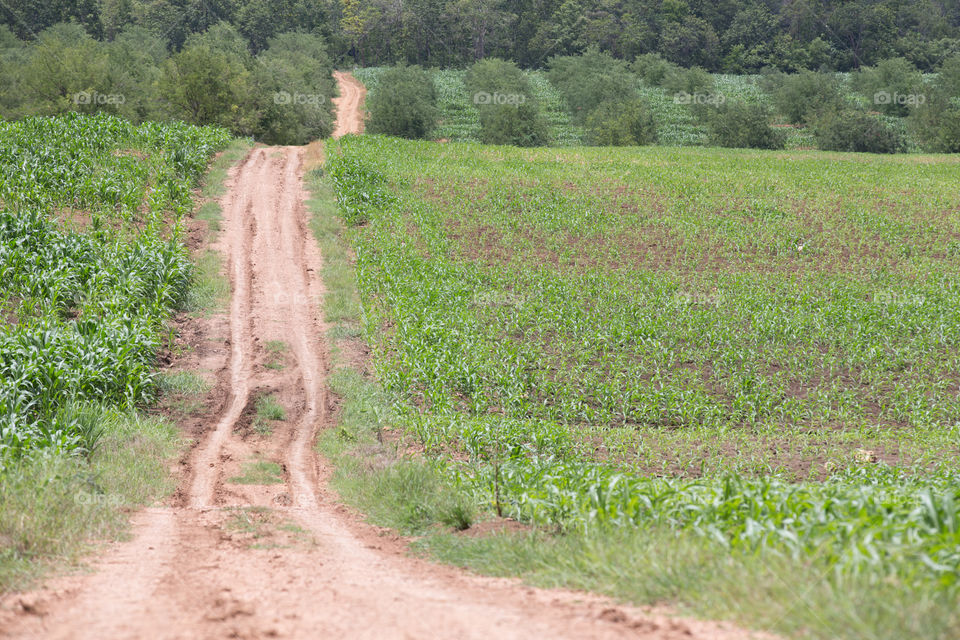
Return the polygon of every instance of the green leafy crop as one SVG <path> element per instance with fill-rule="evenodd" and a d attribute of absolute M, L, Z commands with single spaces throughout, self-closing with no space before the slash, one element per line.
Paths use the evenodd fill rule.
<path fill-rule="evenodd" d="M 0 125 L 0 302 L 4 317 L 0 329 L 0 467 L 23 456 L 49 449 L 90 452 L 96 445 L 97 431 L 84 419 L 83 403 L 132 406 L 151 400 L 155 395 L 154 359 L 164 333 L 164 323 L 171 311 L 183 305 L 192 276 L 188 257 L 181 240 L 181 220 L 192 209 L 192 192 L 214 152 L 230 139 L 224 130 L 199 128 L 176 123 L 133 125 L 112 116 L 87 117 L 70 114 L 55 118 L 32 118 Z"/>

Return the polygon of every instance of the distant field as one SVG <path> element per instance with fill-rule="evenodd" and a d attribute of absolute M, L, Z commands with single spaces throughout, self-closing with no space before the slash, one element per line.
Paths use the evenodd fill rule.
<path fill-rule="evenodd" d="M 657 524 L 697 530 L 733 546 L 768 546 L 817 555 L 846 570 L 952 589 L 960 575 L 960 524 L 957 519 L 960 418 L 960 195 L 954 186 L 960 159 L 947 156 L 877 157 L 811 152 L 782 153 L 670 148 L 539 150 L 416 143 L 369 137 L 343 140 L 330 148 L 332 172 L 342 207 L 368 222 L 352 231 L 367 332 L 380 379 L 407 407 L 401 421 L 406 431 L 480 492 L 499 492 L 509 514 L 524 520 L 568 527 Z"/>
<path fill-rule="evenodd" d="M 439 125 L 429 138 L 463 142 L 478 142 L 480 127 L 478 111 L 467 94 L 463 81 L 465 70 L 431 70 L 438 92 L 441 115 Z M 531 71 L 527 74 L 548 124 L 554 145 L 573 146 L 581 144 L 582 129 L 572 124 L 564 106 L 562 98 L 541 72 Z M 369 90 L 375 93 L 379 76 L 386 67 L 357 68 L 353 73 Z"/>
<path fill-rule="evenodd" d="M 478 112 L 466 92 L 463 82 L 464 70 L 431 70 L 439 93 L 440 122 L 430 139 L 463 142 L 478 142 L 480 126 Z M 653 107 L 658 126 L 659 144 L 665 146 L 704 146 L 707 142 L 706 128 L 697 122 L 689 106 L 675 103 L 672 96 L 662 88 L 645 85 L 642 81 L 638 81 L 638 94 Z M 526 71 L 527 76 L 532 85 L 550 129 L 553 146 L 580 146 L 583 141 L 583 128 L 572 123 L 562 96 L 550 83 L 544 71 Z M 769 103 L 771 98 L 759 87 L 760 75 L 715 74 L 716 91 L 729 100 Z M 813 149 L 815 145 L 812 133 L 805 128 L 781 125 L 789 129 L 786 147 L 790 149 Z M 376 92 L 378 78 L 386 67 L 356 68 L 353 73 L 370 91 Z M 854 102 L 867 100 L 847 89 L 847 99 Z"/>

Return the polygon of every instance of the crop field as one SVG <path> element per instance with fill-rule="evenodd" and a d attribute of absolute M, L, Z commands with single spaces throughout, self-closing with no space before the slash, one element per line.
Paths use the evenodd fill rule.
<path fill-rule="evenodd" d="M 436 87 L 440 114 L 438 125 L 429 137 L 435 140 L 445 140 L 463 142 L 478 142 L 480 129 L 479 112 L 468 94 L 464 84 L 465 70 L 434 69 L 430 71 Z M 562 97 L 551 84 L 544 73 L 536 71 L 526 71 L 525 74 L 533 89 L 548 127 L 553 144 L 560 146 L 576 146 L 582 142 L 582 129 L 571 122 Z M 372 94 L 376 91 L 379 77 L 386 67 L 369 67 L 354 69 L 353 74 Z"/>
<path fill-rule="evenodd" d="M 464 83 L 465 70 L 435 69 L 428 71 L 433 77 L 438 94 L 439 122 L 429 139 L 462 142 L 478 142 L 480 130 L 479 113 L 467 92 Z M 664 146 L 707 146 L 709 141 L 707 127 L 698 121 L 690 105 L 676 103 L 672 95 L 665 88 L 649 85 L 637 79 L 637 95 L 651 107 L 658 130 L 657 144 Z M 543 71 L 529 70 L 524 72 L 534 91 L 550 133 L 551 146 L 566 147 L 583 145 L 584 129 L 572 122 L 564 97 L 551 83 Z M 771 96 L 763 90 L 761 75 L 713 74 L 716 93 L 723 96 L 725 101 L 763 104 L 772 108 Z M 781 119 L 775 120 L 776 125 L 786 130 L 786 150 L 807 150 L 816 148 L 812 128 L 787 124 Z M 845 103 L 863 108 L 871 106 L 868 97 L 856 92 L 851 86 L 850 74 L 837 74 Z M 379 77 L 386 67 L 356 68 L 353 73 L 372 93 L 376 91 Z M 909 152 L 920 151 L 917 143 L 908 132 L 904 117 L 882 116 L 886 124 L 905 132 Z M 928 85 L 933 82 L 933 76 L 927 75 L 924 80 Z"/>
<path fill-rule="evenodd" d="M 43 455 L 93 452 L 101 432 L 95 415 L 86 405 L 131 408 L 151 400 L 157 391 L 153 360 L 167 333 L 165 322 L 174 308 L 185 305 L 192 270 L 181 236 L 182 217 L 193 208 L 192 192 L 213 153 L 231 139 L 227 131 L 176 124 L 147 123 L 137 127 L 115 117 L 70 115 L 54 118 L 29 118 L 16 122 L 0 122 L 0 308 L 4 320 L 0 329 L 0 471 L 27 458 Z"/>
<path fill-rule="evenodd" d="M 960 159 L 948 156 L 878 157 L 810 152 L 783 153 L 666 148 L 529 150 L 349 137 L 329 146 L 327 167 L 355 248 L 365 336 L 372 346 L 378 378 L 396 398 L 400 428 L 470 489 L 506 516 L 561 529 L 655 526 L 698 533 L 732 550 L 768 549 L 825 563 L 839 583 L 851 575 L 956 597 L 960 579 L 960 195 L 954 185 Z"/>

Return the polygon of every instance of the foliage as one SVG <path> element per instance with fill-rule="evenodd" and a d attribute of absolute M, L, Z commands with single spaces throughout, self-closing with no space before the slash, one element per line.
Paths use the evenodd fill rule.
<path fill-rule="evenodd" d="M 478 142 L 480 138 L 480 108 L 468 93 L 464 81 L 465 72 L 460 70 L 429 70 L 425 72 L 433 79 L 437 94 L 438 120 L 434 129 L 427 137 L 431 139 Z M 525 71 L 525 76 L 540 108 L 541 117 L 547 128 L 547 138 L 558 145 L 578 145 L 582 139 L 582 128 L 572 124 L 562 96 L 551 84 L 543 72 Z M 374 99 L 379 90 L 380 77 L 386 68 L 375 68 L 355 69 L 354 74 L 368 89 L 368 101 Z"/>
<path fill-rule="evenodd" d="M 945 60 L 932 84 L 928 99 L 911 113 L 910 124 L 915 136 L 927 150 L 935 152 L 956 153 L 960 152 L 960 53 Z"/>
<path fill-rule="evenodd" d="M 673 89 L 684 90 L 678 94 L 663 87 L 637 81 L 631 86 L 652 117 L 658 145 L 695 146 L 721 143 L 717 136 L 711 136 L 711 123 L 720 111 L 730 120 L 737 118 L 744 122 L 747 114 L 753 111 L 756 134 L 750 144 L 781 148 L 780 138 L 789 149 L 816 148 L 815 123 L 839 111 L 871 108 L 872 100 L 852 90 L 844 75 L 807 72 L 789 75 L 773 72 L 756 75 L 705 74 L 700 70 L 683 70 L 654 56 L 640 56 L 633 69 L 638 70 L 645 64 L 665 67 L 661 82 L 668 77 Z M 943 66 L 944 72 L 930 79 L 925 103 L 911 112 L 908 118 L 884 115 L 879 119 L 895 138 L 903 139 L 902 151 L 914 152 L 922 148 L 935 152 L 952 150 L 960 120 L 950 102 L 951 92 L 958 83 L 948 79 L 956 75 L 949 59 Z M 475 104 L 464 81 L 466 73 L 456 70 L 426 71 L 433 78 L 438 97 L 439 121 L 428 138 L 455 141 L 481 141 L 480 105 Z M 601 136 L 576 123 L 570 97 L 549 81 L 550 72 L 527 71 L 522 73 L 536 99 L 550 138 L 558 147 L 597 143 Z M 369 89 L 369 100 L 376 96 L 383 68 L 356 69 L 355 74 Z M 627 112 L 619 114 L 609 104 L 605 108 L 612 130 L 624 130 L 624 124 L 616 124 Z M 562 57 L 564 69 L 588 69 L 593 67 L 574 56 Z M 775 123 L 773 132 L 760 125 L 760 110 L 768 109 L 767 120 Z M 725 110 L 722 106 L 733 102 L 756 105 Z M 603 139 L 611 144 L 626 138 L 618 133 Z M 595 126 L 604 118 L 599 112 L 592 120 Z M 580 91 L 575 82 L 563 86 Z M 784 126 L 782 122 L 796 122 L 795 126 Z M 638 115 L 643 106 L 635 104 Z"/>
<path fill-rule="evenodd" d="M 322 38 L 312 34 L 287 32 L 266 40 L 267 48 L 259 56 L 260 65 L 254 65 L 255 83 L 258 88 L 259 120 L 254 135 L 268 144 L 306 144 L 314 140 L 328 137 L 335 127 L 331 99 L 337 95 L 337 88 L 331 73 L 333 66 Z"/>
<path fill-rule="evenodd" d="M 657 126 L 650 109 L 644 101 L 636 98 L 628 101 L 619 101 L 609 100 L 599 105 L 589 116 L 586 123 L 586 138 L 589 144 L 601 146 L 629 146 L 651 144 L 657 140 Z"/>
<path fill-rule="evenodd" d="M 677 94 L 684 93 L 692 95 L 699 93 L 704 94 L 713 93 L 715 86 L 715 82 L 713 76 L 701 68 L 695 67 L 687 69 L 675 68 L 668 72 L 662 80 L 661 85 L 669 94 Z"/>
<path fill-rule="evenodd" d="M 773 103 L 779 112 L 785 116 L 788 122 L 797 124 L 810 123 L 822 116 L 840 110 L 844 105 L 840 90 L 840 80 L 833 74 L 805 71 L 797 74 L 777 74 L 765 78 L 765 83 L 772 96 Z"/>
<path fill-rule="evenodd" d="M 214 124 L 230 128 L 241 135 L 250 135 L 254 127 L 251 104 L 245 102 L 251 94 L 252 83 L 249 72 L 241 59 L 227 51 L 216 49 L 205 43 L 188 44 L 184 49 L 166 62 L 160 87 L 162 93 L 171 106 L 171 113 L 180 114 L 185 121 L 195 124 Z"/>
<path fill-rule="evenodd" d="M 818 147 L 825 150 L 877 153 L 899 153 L 906 149 L 906 140 L 903 132 L 876 116 L 867 113 L 849 110 L 840 112 L 824 116 L 815 124 L 815 134 Z"/>
<path fill-rule="evenodd" d="M 0 466 L 40 450 L 92 452 L 98 435 L 82 405 L 91 402 L 131 408 L 154 397 L 156 384 L 152 370 L 168 313 L 185 303 L 192 272 L 180 238 L 180 218 L 192 208 L 191 191 L 204 171 L 210 155 L 230 139 L 224 130 L 195 128 L 184 124 L 134 126 L 113 116 L 86 117 L 72 114 L 58 118 L 29 118 L 16 123 L 0 123 L 0 280 L 4 289 L 3 309 L 6 320 L 0 331 Z M 58 223 L 50 216 L 55 212 L 65 220 Z"/>
<path fill-rule="evenodd" d="M 557 56 L 550 60 L 548 77 L 550 81 L 564 97 L 574 120 L 583 123 L 602 104 L 607 102 L 618 103 L 630 101 L 636 99 L 636 78 L 629 72 L 626 64 L 593 46 L 580 56 Z"/>
<path fill-rule="evenodd" d="M 925 89 L 922 76 L 913 64 L 903 58 L 891 58 L 880 62 L 874 67 L 864 67 L 852 76 L 852 86 L 869 99 L 873 109 L 890 116 L 906 116 L 912 108 L 926 101 Z"/>
<path fill-rule="evenodd" d="M 957 100 L 947 101 L 938 99 L 928 106 L 919 108 L 912 118 L 911 124 L 916 136 L 926 150 L 939 153 L 960 153 L 960 104 Z"/>
<path fill-rule="evenodd" d="M 680 71 L 678 66 L 666 60 L 657 53 L 647 53 L 637 57 L 631 66 L 631 70 L 648 84 L 655 86 L 661 86 L 668 75 L 672 75 Z"/>
<path fill-rule="evenodd" d="M 713 144 L 723 147 L 769 149 L 782 149 L 785 144 L 785 135 L 782 131 L 771 127 L 769 111 L 765 106 L 734 101 L 724 103 L 708 116 L 708 126 L 710 130 L 710 139 Z"/>
<path fill-rule="evenodd" d="M 386 71 L 379 76 L 377 90 L 367 99 L 367 108 L 369 115 L 366 125 L 368 133 L 390 135 L 411 139 L 425 139 L 434 129 L 437 117 L 437 94 L 433 80 L 428 73 L 418 67 L 397 67 Z"/>
<path fill-rule="evenodd" d="M 176 52 L 192 34 L 204 32 L 224 20 L 244 36 L 251 52 L 258 55 L 277 34 L 298 30 L 319 35 L 330 43 L 333 59 L 365 65 L 419 64 L 424 66 L 462 68 L 488 56 L 510 59 L 527 68 L 541 68 L 546 55 L 578 55 L 592 46 L 621 60 L 631 61 L 639 54 L 654 54 L 684 66 L 696 65 L 729 73 L 755 72 L 770 66 L 785 71 L 830 69 L 848 72 L 899 55 L 925 71 L 932 71 L 945 54 L 960 52 L 960 16 L 954 3 L 925 0 L 829 0 L 799 3 L 789 0 L 770 0 L 763 2 L 704 2 L 636 0 L 576 3 L 561 0 L 420 0 L 408 6 L 353 0 L 208 0 L 199 4 L 174 0 L 124 0 L 39 3 L 32 0 L 6 0 L 0 15 L 0 25 L 9 25 L 19 38 L 29 39 L 58 23 L 75 22 L 95 39 L 111 40 L 122 31 L 136 26 L 167 39 Z"/>
<path fill-rule="evenodd" d="M 139 122 L 170 119 L 183 120 L 194 124 L 223 126 L 240 135 L 256 137 L 269 143 L 301 144 L 330 134 L 333 120 L 331 99 L 335 94 L 331 63 L 322 37 L 289 31 L 263 41 L 270 47 L 253 57 L 243 36 L 229 24 L 221 23 L 186 38 L 180 50 L 170 53 L 167 41 L 142 26 L 126 26 L 110 41 L 95 41 L 78 24 L 57 24 L 40 33 L 35 42 L 0 49 L 0 115 L 12 119 L 32 115 L 51 115 L 72 111 L 84 113 L 105 112 Z"/>
<path fill-rule="evenodd" d="M 546 145 L 549 141 L 547 126 L 540 113 L 538 102 L 525 75 L 514 63 L 496 59 L 487 59 L 476 63 L 468 71 L 464 79 L 465 88 L 479 110 L 480 128 L 480 140 L 487 144 L 512 145 L 525 147 Z"/>

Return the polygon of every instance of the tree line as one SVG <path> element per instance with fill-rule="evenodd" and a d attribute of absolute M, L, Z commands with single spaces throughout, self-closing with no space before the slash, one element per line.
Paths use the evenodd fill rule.
<path fill-rule="evenodd" d="M 171 50 L 169 43 L 143 26 L 127 26 L 110 40 L 95 40 L 79 22 L 67 22 L 47 27 L 29 42 L 17 38 L 7 26 L 0 26 L 0 116 L 10 120 L 33 115 L 53 115 L 68 111 L 113 113 L 137 123 L 149 120 L 180 120 L 193 124 L 222 126 L 241 136 L 251 136 L 268 143 L 301 144 L 330 135 L 334 121 L 331 99 L 336 95 L 331 62 L 323 37 L 303 32 L 280 32 L 268 38 L 257 54 L 252 53 L 245 38 L 234 26 L 219 22 L 203 32 L 188 35 L 179 49 Z"/>
<path fill-rule="evenodd" d="M 607 146 L 655 144 L 659 141 L 663 118 L 662 104 L 651 100 L 651 92 L 674 99 L 706 133 L 703 143 L 724 147 L 782 149 L 787 144 L 787 128 L 800 128 L 810 133 L 817 147 L 824 150 L 884 153 L 896 153 L 913 150 L 953 153 L 960 151 L 960 53 L 947 58 L 936 75 L 925 77 L 905 58 L 892 58 L 850 74 L 810 71 L 789 74 L 769 71 L 760 76 L 740 77 L 756 88 L 749 98 L 723 95 L 718 89 L 716 76 L 699 68 L 682 68 L 655 54 L 639 55 L 631 65 L 593 47 L 576 56 L 555 56 L 548 61 L 547 78 L 562 97 L 572 123 L 584 129 L 584 144 Z M 551 144 L 548 127 L 526 74 L 513 62 L 488 57 L 473 64 L 463 76 L 463 107 L 476 109 L 480 127 L 478 136 L 481 143 L 538 146 Z M 368 132 L 411 138 L 430 138 L 438 121 L 438 94 L 432 75 L 420 67 L 400 65 L 382 72 L 368 98 Z"/>
<path fill-rule="evenodd" d="M 945 58 L 960 51 L 960 2 L 948 0 L 59 0 L 7 0 L 0 5 L 0 24 L 7 24 L 20 39 L 31 39 L 55 24 L 71 20 L 96 40 L 110 40 L 136 26 L 165 41 L 172 52 L 181 49 L 192 36 L 225 21 L 244 38 L 253 56 L 268 48 L 271 38 L 288 31 L 301 30 L 322 36 L 335 63 L 354 62 L 363 66 L 401 63 L 462 68 L 488 56 L 513 61 L 523 68 L 542 68 L 551 57 L 580 54 L 592 46 L 623 61 L 654 52 L 680 66 L 699 66 L 714 72 L 743 73 L 769 68 L 790 72 L 807 69 L 849 71 L 901 56 L 922 71 L 935 71 Z"/>

